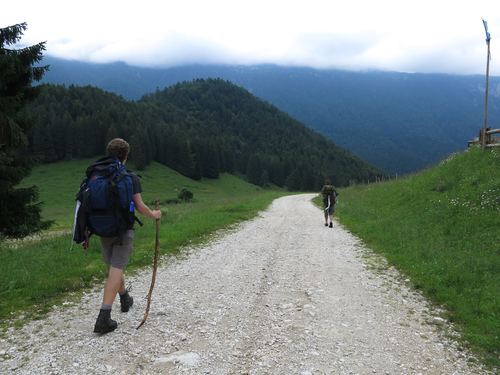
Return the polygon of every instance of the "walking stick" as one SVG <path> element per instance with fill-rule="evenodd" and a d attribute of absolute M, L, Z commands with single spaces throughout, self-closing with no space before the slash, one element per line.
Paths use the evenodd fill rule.
<path fill-rule="evenodd" d="M 155 249 L 154 262 L 152 279 L 150 289 L 149 291 L 146 311 L 141 323 L 140 324 L 136 329 L 139 329 L 145 322 L 148 316 L 148 315 L 150 308 L 151 298 L 154 286 L 157 268 L 158 261 L 159 245 L 159 219 L 156 219 L 156 240 Z M 155 200 L 155 210 L 159 209 L 159 199 Z"/>

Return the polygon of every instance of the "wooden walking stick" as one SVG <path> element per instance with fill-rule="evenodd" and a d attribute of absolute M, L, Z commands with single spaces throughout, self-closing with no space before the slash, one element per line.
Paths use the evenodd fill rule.
<path fill-rule="evenodd" d="M 150 289 L 149 291 L 146 311 L 141 323 L 140 324 L 136 329 L 139 329 L 145 322 L 148 316 L 148 315 L 150 308 L 151 298 L 155 282 L 158 261 L 159 247 L 159 219 L 156 219 L 156 240 L 155 249 L 154 262 L 152 279 Z M 159 201 L 157 198 L 155 201 L 155 210 L 159 210 Z"/>

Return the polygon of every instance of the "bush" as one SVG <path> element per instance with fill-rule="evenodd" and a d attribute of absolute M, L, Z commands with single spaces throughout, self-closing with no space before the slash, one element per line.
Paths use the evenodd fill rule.
<path fill-rule="evenodd" d="M 194 195 L 193 194 L 188 188 L 182 188 L 180 193 L 178 195 L 178 199 L 186 201 L 188 201 L 192 199 Z"/>
<path fill-rule="evenodd" d="M 163 202 L 166 204 L 177 204 L 181 203 L 179 199 L 175 198 L 171 198 L 173 199 L 167 199 Z"/>

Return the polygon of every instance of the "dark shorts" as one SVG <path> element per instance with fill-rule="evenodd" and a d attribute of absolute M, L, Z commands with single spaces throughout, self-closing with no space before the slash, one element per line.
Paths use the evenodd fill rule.
<path fill-rule="evenodd" d="M 333 215 L 335 211 L 335 205 L 333 204 L 332 203 L 328 209 L 326 209 L 327 206 L 324 207 L 324 216 L 327 217 L 330 215 Z"/>
<path fill-rule="evenodd" d="M 127 265 L 133 250 L 134 230 L 132 229 L 126 231 L 123 237 L 122 245 L 120 245 L 118 237 L 100 237 L 101 241 L 101 250 L 103 261 L 106 264 L 110 265 L 115 268 L 121 269 L 125 269 Z"/>

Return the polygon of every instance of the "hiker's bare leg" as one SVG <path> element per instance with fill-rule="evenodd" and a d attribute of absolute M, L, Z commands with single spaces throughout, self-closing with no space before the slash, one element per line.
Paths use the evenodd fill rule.
<path fill-rule="evenodd" d="M 118 292 L 125 290 L 125 283 L 124 279 L 123 270 L 110 266 L 108 278 L 104 291 L 103 305 L 108 305 L 112 306 L 115 298 Z"/>
<path fill-rule="evenodd" d="M 333 222 L 333 215 L 330 215 L 330 222 Z"/>

